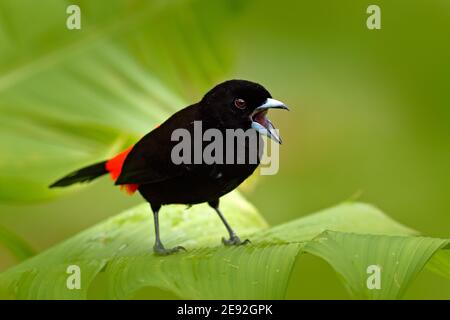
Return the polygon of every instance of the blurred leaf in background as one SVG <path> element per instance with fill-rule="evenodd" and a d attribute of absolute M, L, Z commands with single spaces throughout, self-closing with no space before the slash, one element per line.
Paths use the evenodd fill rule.
<path fill-rule="evenodd" d="M 23 202 L 44 199 L 56 193 L 47 189 L 47 185 L 56 178 L 81 165 L 105 158 L 135 142 L 138 138 L 166 119 L 172 113 L 196 99 L 219 80 L 229 66 L 229 50 L 225 45 L 224 27 L 239 7 L 235 1 L 109 1 L 107 5 L 101 1 L 75 1 L 81 8 L 82 30 L 69 30 L 65 27 L 67 2 L 48 0 L 44 1 L 4 0 L 0 5 L 0 129 L 2 154 L 0 160 L 0 202 Z"/>

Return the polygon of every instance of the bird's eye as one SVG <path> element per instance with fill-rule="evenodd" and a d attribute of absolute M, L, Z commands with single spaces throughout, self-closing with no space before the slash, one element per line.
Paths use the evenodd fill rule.
<path fill-rule="evenodd" d="M 238 98 L 234 100 L 234 104 L 236 108 L 242 109 L 246 108 L 246 104 L 245 100 Z"/>

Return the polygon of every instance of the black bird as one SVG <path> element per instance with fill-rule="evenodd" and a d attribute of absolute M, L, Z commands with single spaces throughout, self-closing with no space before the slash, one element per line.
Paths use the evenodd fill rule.
<path fill-rule="evenodd" d="M 82 182 L 89 182 L 109 172 L 117 185 L 124 186 L 131 193 L 137 190 L 150 205 L 154 215 L 155 235 L 154 253 L 159 254 L 169 254 L 185 248 L 179 246 L 167 250 L 160 241 L 159 224 L 159 212 L 162 205 L 171 204 L 182 204 L 191 205 L 206 202 L 216 211 L 229 233 L 229 239 L 222 238 L 224 245 L 235 245 L 246 244 L 249 240 L 241 241 L 224 217 L 219 208 L 219 198 L 233 190 L 252 174 L 259 164 L 262 147 L 260 143 L 261 135 L 266 135 L 281 144 L 281 141 L 271 122 L 266 117 L 268 108 L 288 109 L 283 103 L 272 98 L 269 92 L 262 86 L 253 82 L 242 80 L 231 80 L 222 83 L 210 90 L 200 101 L 177 112 L 162 124 L 147 134 L 136 144 L 110 160 L 94 164 L 76 171 L 53 183 L 50 187 L 62 187 Z M 173 149 L 180 142 L 172 137 L 175 130 L 182 129 L 195 137 L 195 125 L 201 122 L 203 132 L 211 128 L 225 135 L 228 129 L 241 130 L 254 133 L 258 141 L 256 151 L 258 155 L 256 161 L 250 162 L 250 152 L 255 149 L 249 137 L 229 148 L 227 144 L 222 150 L 224 159 L 234 151 L 232 161 L 218 161 L 211 163 L 186 162 L 177 164 L 173 159 Z M 246 151 L 244 162 L 237 162 L 240 146 Z M 195 140 L 191 145 L 191 152 L 200 144 L 203 150 L 206 142 Z"/>

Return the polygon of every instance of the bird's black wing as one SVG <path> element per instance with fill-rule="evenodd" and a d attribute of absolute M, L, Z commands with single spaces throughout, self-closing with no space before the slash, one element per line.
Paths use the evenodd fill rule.
<path fill-rule="evenodd" d="M 126 158 L 122 168 L 121 173 L 116 182 L 116 185 L 131 184 L 147 184 L 161 182 L 188 173 L 191 168 L 187 165 L 178 165 L 174 164 L 171 158 L 172 148 L 179 142 L 171 141 L 172 132 L 176 129 L 183 128 L 191 131 L 193 121 L 197 118 L 196 105 L 192 105 L 176 113 L 160 126 L 149 133 L 140 140 L 133 148 Z"/>
<path fill-rule="evenodd" d="M 150 133 L 150 136 L 146 136 L 140 141 L 134 147 L 127 157 L 123 165 L 121 173 L 116 182 L 117 185 L 128 184 L 144 184 L 160 182 L 183 174 L 183 167 L 172 164 L 170 157 L 170 151 L 167 155 L 167 145 L 164 146 L 158 145 L 153 141 Z"/>

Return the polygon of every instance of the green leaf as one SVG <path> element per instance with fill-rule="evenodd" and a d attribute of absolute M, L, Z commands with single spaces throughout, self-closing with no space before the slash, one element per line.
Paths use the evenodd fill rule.
<path fill-rule="evenodd" d="M 19 261 L 24 260 L 36 254 L 29 244 L 19 236 L 4 227 L 0 226 L 0 245 L 2 245 Z"/>
<path fill-rule="evenodd" d="M 432 258 L 427 266 L 430 270 L 450 280 L 450 246 L 448 245 L 444 248 L 447 250 L 442 250 L 436 253 Z"/>
<path fill-rule="evenodd" d="M 88 286 L 96 274 L 106 267 L 105 273 L 113 262 L 122 257 L 135 258 L 141 256 L 146 256 L 155 263 L 163 259 L 152 255 L 152 249 L 154 237 L 151 212 L 148 204 L 142 204 L 87 230 L 55 247 L 40 254 L 25 262 L 14 267 L 0 276 L 0 292 L 7 291 L 7 296 L 12 296 L 23 299 L 50 298 L 56 297 L 73 299 L 86 297 Z M 189 250 L 196 248 L 215 247 L 220 244 L 221 236 L 226 236 L 226 230 L 218 218 L 215 212 L 205 204 L 192 207 L 188 210 L 185 206 L 170 206 L 162 208 L 161 217 L 161 231 L 163 240 L 166 246 L 184 245 Z M 237 194 L 223 198 L 221 205 L 225 215 L 240 234 L 245 236 L 268 226 L 252 206 Z M 66 286 L 67 275 L 66 270 L 69 265 L 77 265 L 81 268 L 82 276 L 82 290 L 68 290 Z M 47 271 L 40 268 L 47 265 Z M 154 277 L 162 279 L 164 275 Z M 151 268 L 150 264 L 145 268 Z"/>
<path fill-rule="evenodd" d="M 206 205 L 200 205 L 187 209 L 183 206 L 168 206 L 163 208 L 161 216 L 161 230 L 163 241 L 167 247 L 183 244 L 189 252 L 164 257 L 154 256 L 151 251 L 154 238 L 152 218 L 147 204 L 138 206 L 89 229 L 54 247 L 0 274 L 0 291 L 4 297 L 26 299 L 85 299 L 93 280 L 101 273 L 108 283 L 108 298 L 128 298 L 141 288 L 151 286 L 170 291 L 182 298 L 199 299 L 280 299 L 284 297 L 293 266 L 300 253 L 308 252 L 326 260 L 342 278 L 351 295 L 358 298 L 391 299 L 400 298 L 416 275 L 435 252 L 441 253 L 448 240 L 428 238 L 415 236 L 415 232 L 394 221 L 372 206 L 358 203 L 346 203 L 270 229 L 257 211 L 236 192 L 225 197 L 222 202 L 224 214 L 242 238 L 249 237 L 253 242 L 248 246 L 224 247 L 219 240 L 227 232 L 213 210 Z M 367 267 L 372 264 L 380 265 L 382 270 L 382 289 L 369 292 L 367 288 Z M 78 265 L 81 270 L 81 290 L 69 290 L 65 284 L 69 275 L 65 272 L 70 265 Z M 436 263 L 439 269 L 448 272 L 448 258 Z M 352 234 L 361 230 L 364 234 Z"/>
<path fill-rule="evenodd" d="M 351 232 L 392 235 L 413 235 L 418 234 L 416 231 L 406 227 L 395 221 L 373 206 L 362 203 L 344 203 L 335 207 L 329 208 L 302 218 L 277 226 L 255 235 L 259 241 L 272 243 L 274 242 L 278 243 L 303 242 L 311 240 L 316 236 L 325 231 L 330 230 L 344 232 Z"/>
<path fill-rule="evenodd" d="M 81 7 L 81 30 L 67 30 L 66 25 L 66 2 L 47 0 L 36 1 L 30 0 L 3 0 L 0 4 L 0 126 L 0 147 L 3 151 L 0 156 L 0 202 L 17 202 L 36 201 L 53 197 L 60 192 L 46 189 L 50 183 L 80 166 L 103 160 L 132 144 L 175 111 L 187 105 L 187 101 L 196 101 L 227 72 L 231 59 L 225 28 L 242 9 L 235 1 L 180 0 L 174 1 L 142 0 L 138 1 L 110 0 L 107 7 L 95 1 L 71 1 Z"/>
<path fill-rule="evenodd" d="M 398 299 L 403 295 L 408 285 L 422 269 L 434 253 L 449 243 L 450 240 L 420 237 L 412 237 L 369 235 L 332 232 L 324 232 L 305 246 L 304 250 L 326 260 L 341 276 L 352 297 L 358 299 Z M 371 273 L 370 265 L 380 270 L 380 287 L 369 289 L 368 280 Z"/>

